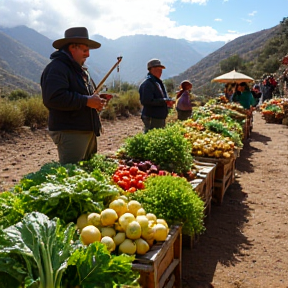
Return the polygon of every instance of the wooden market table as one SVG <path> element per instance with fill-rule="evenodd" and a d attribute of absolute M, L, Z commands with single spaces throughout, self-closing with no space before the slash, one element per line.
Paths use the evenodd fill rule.
<path fill-rule="evenodd" d="M 225 193 L 228 188 L 235 180 L 235 165 L 236 159 L 239 155 L 239 151 L 235 149 L 234 154 L 234 155 L 227 159 L 225 158 L 221 158 L 199 157 L 193 157 L 196 161 L 212 163 L 216 164 L 215 176 L 214 180 L 214 184 L 212 196 L 212 200 L 216 202 L 218 204 L 222 204 Z"/>
<path fill-rule="evenodd" d="M 194 180 L 190 181 L 191 184 L 194 189 L 205 203 L 205 214 L 209 216 L 211 209 L 211 204 L 214 186 L 215 173 L 216 169 L 216 164 L 212 163 L 194 160 L 194 164 L 195 166 L 198 170 L 197 176 Z"/>
<path fill-rule="evenodd" d="M 140 272 L 140 279 L 139 281 L 142 288 L 172 288 L 181 287 L 181 279 L 182 269 L 181 265 L 182 257 L 182 227 L 179 225 L 169 227 L 171 228 L 165 242 L 158 242 L 152 246 L 150 251 L 143 255 L 138 255 L 132 265 L 132 269 L 136 271 Z"/>

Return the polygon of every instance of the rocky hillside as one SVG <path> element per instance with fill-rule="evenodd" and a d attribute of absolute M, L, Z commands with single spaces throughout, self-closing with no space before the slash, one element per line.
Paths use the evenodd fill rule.
<path fill-rule="evenodd" d="M 238 54 L 242 58 L 248 61 L 250 61 L 257 58 L 262 49 L 265 45 L 265 43 L 275 36 L 279 31 L 279 26 L 275 26 L 275 27 L 250 34 L 240 37 L 226 44 L 222 47 L 217 50 L 201 60 L 197 63 L 178 75 L 178 76 L 172 78 L 176 83 L 180 83 L 183 79 L 189 79 L 193 82 L 195 89 L 199 89 L 206 84 L 219 75 L 224 74 L 220 71 L 220 67 L 219 62 L 233 55 Z"/>

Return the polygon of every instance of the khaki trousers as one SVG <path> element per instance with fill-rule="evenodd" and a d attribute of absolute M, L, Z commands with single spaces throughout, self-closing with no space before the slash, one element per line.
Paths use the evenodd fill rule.
<path fill-rule="evenodd" d="M 49 134 L 55 144 L 56 144 L 58 152 L 59 162 L 63 165 L 69 163 L 75 164 L 80 161 L 90 159 L 93 155 L 93 154 L 97 153 L 97 138 L 94 132 L 90 131 L 49 131 Z"/>
<path fill-rule="evenodd" d="M 144 124 L 144 133 L 146 133 L 150 130 L 156 128 L 164 128 L 166 123 L 165 119 L 158 119 L 150 117 L 144 116 L 142 115 L 141 117 L 142 121 Z"/>

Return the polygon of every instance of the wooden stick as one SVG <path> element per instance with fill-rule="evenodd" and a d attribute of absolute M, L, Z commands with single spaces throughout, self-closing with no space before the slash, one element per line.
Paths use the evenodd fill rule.
<path fill-rule="evenodd" d="M 104 83 L 109 76 L 112 72 L 119 64 L 121 61 L 123 57 L 122 56 L 118 56 L 120 57 L 117 57 L 117 61 L 114 65 L 103 78 L 98 85 L 95 91 L 93 92 L 95 93 L 99 93 Z"/>

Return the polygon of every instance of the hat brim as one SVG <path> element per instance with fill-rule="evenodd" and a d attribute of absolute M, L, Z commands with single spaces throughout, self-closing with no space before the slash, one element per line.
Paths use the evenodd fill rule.
<path fill-rule="evenodd" d="M 93 40 L 92 40 L 85 38 L 63 38 L 61 39 L 55 40 L 52 44 L 52 46 L 56 49 L 60 49 L 64 46 L 70 43 L 84 44 L 88 46 L 90 50 L 91 49 L 96 49 L 100 47 L 101 45 L 101 44 Z"/>
<path fill-rule="evenodd" d="M 166 69 L 166 67 L 162 65 L 154 65 L 156 66 L 152 66 L 147 69 L 150 69 L 155 67 L 159 67 L 163 69 Z"/>

